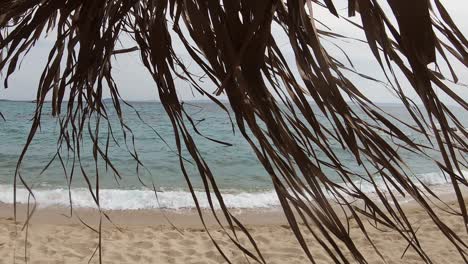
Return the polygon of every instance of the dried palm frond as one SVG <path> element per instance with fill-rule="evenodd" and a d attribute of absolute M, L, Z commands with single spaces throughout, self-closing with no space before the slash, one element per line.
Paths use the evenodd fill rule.
<path fill-rule="evenodd" d="M 461 169 L 466 168 L 467 132 L 455 115 L 440 98 L 440 92 L 449 97 L 466 112 L 468 105 L 447 83 L 459 81 L 451 62 L 458 61 L 466 68 L 468 62 L 468 42 L 439 0 L 388 0 L 389 11 L 378 0 L 348 0 L 349 16 L 360 15 L 360 23 L 340 17 L 364 32 L 368 46 L 385 75 L 387 86 L 398 95 L 413 120 L 406 123 L 387 114 L 370 100 L 348 78 L 344 72 L 351 71 L 366 79 L 372 78 L 356 71 L 329 53 L 323 39 L 347 39 L 342 35 L 318 28 L 314 10 L 322 6 L 335 16 L 339 16 L 333 0 L 316 1 L 306 0 L 287 1 L 259 0 L 218 1 L 214 0 L 101 0 L 1 0 L 0 9 L 0 70 L 5 72 L 4 85 L 8 88 L 8 78 L 17 68 L 18 62 L 46 32 L 56 32 L 56 39 L 37 87 L 36 110 L 29 136 L 18 163 L 15 178 L 15 191 L 18 179 L 35 196 L 19 173 L 20 164 L 39 127 L 46 96 L 52 93 L 52 112 L 60 121 L 57 157 L 62 161 L 60 149 L 67 149 L 73 153 L 73 162 L 80 163 L 81 141 L 87 130 L 93 142 L 93 155 L 96 165 L 100 158 L 120 177 L 108 155 L 108 144 L 114 137 L 103 100 L 103 90 L 109 90 L 127 142 L 133 141 L 131 130 L 124 121 L 119 89 L 112 75 L 113 58 L 128 52 L 139 53 L 144 65 L 153 78 L 162 104 L 172 124 L 181 168 L 189 187 L 203 223 L 204 219 L 186 169 L 182 151 L 186 149 L 197 167 L 214 215 L 221 225 L 221 219 L 227 219 L 226 235 L 251 259 L 261 263 L 266 262 L 249 232 L 225 205 L 215 177 L 197 146 L 193 133 L 200 133 L 178 96 L 174 78 L 181 78 L 228 112 L 217 96 L 224 95 L 228 98 L 235 125 L 249 143 L 270 177 L 290 226 L 307 256 L 314 263 L 314 256 L 302 233 L 310 232 L 336 263 L 350 263 L 349 252 L 356 262 L 366 263 L 364 256 L 351 238 L 340 212 L 353 217 L 368 240 L 372 243 L 362 222 L 369 219 L 397 231 L 426 263 L 431 263 L 431 259 L 419 243 L 414 224 L 409 221 L 396 196 L 407 195 L 414 199 L 455 247 L 463 260 L 467 261 L 467 243 L 440 219 L 432 205 L 438 195 L 405 171 L 406 161 L 399 153 L 399 148 L 423 155 L 434 150 L 440 154 L 441 160 L 433 160 L 449 178 L 459 205 L 451 210 L 463 220 L 468 232 L 468 217 L 462 190 L 468 183 Z M 206 90 L 173 48 L 174 37 L 183 44 L 185 50 L 217 88 L 214 95 Z M 358 175 L 339 160 L 331 143 L 337 141 L 342 148 L 352 153 L 356 163 L 366 171 L 368 175 Z M 296 63 L 294 69 L 287 61 L 272 32 L 272 26 L 279 26 L 287 37 Z M 377 199 L 370 197 L 354 182 L 358 176 L 374 185 Z M 95 201 L 99 207 L 99 174 L 93 184 L 82 167 L 82 172 Z M 426 136 L 428 144 L 422 144 L 409 137 L 396 124 L 405 125 L 415 133 Z M 448 67 L 451 78 L 446 78 L 444 72 L 427 67 L 441 58 Z M 402 86 L 406 80 L 419 97 L 421 105 L 414 104 Z M 333 169 L 345 184 L 338 184 L 329 178 L 325 169 Z M 122 49 L 117 48 L 122 36 L 129 36 L 134 44 Z M 250 246 L 244 245 L 238 241 L 237 233 L 248 235 Z M 140 165 L 137 152 L 128 143 L 127 147 Z M 213 240 L 226 261 L 230 262 L 220 246 Z M 317 115 L 325 115 L 327 122 L 318 120 Z M 376 184 L 377 177 L 385 183 L 384 187 Z M 452 123 L 462 134 L 449 129 Z M 317 157 L 317 152 L 323 153 L 327 160 Z M 214 201 L 220 204 L 221 210 L 215 210 Z M 362 206 L 358 206 L 348 198 L 361 202 Z M 103 136 L 107 145 L 98 144 Z"/>

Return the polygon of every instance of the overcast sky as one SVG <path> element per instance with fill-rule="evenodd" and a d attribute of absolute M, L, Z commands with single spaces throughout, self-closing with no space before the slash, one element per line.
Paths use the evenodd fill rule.
<path fill-rule="evenodd" d="M 37 85 L 48 55 L 53 40 L 53 35 L 38 42 L 34 48 L 21 63 L 21 68 L 10 77 L 8 90 L 3 87 L 3 75 L 0 87 L 0 99 L 23 100 L 31 100 L 35 98 Z M 123 98 L 131 101 L 152 100 L 157 100 L 157 94 L 155 85 L 147 71 L 143 66 L 138 51 L 129 55 L 120 56 L 113 66 L 115 78 L 120 88 L 120 92 Z M 353 42 L 347 43 L 339 42 L 350 55 L 356 68 L 363 73 L 379 78 L 383 78 L 378 65 L 365 45 Z M 348 75 L 355 83 L 363 93 L 376 102 L 390 103 L 399 100 L 384 88 L 372 82 L 367 81 Z M 464 35 L 468 37 L 468 5 L 466 1 L 456 0 L 444 0 L 443 2 Z M 342 20 L 334 18 L 321 8 L 314 8 L 315 17 L 335 30 L 353 37 L 364 38 L 363 34 L 347 24 Z M 204 99 L 199 94 L 194 95 L 187 84 L 181 81 L 176 81 L 179 95 L 183 100 Z M 286 57 L 291 65 L 295 65 L 293 53 L 287 48 L 288 39 L 275 28 L 273 30 L 279 44 L 283 46 Z M 454 64 L 462 83 L 468 83 L 468 69 L 459 63 Z M 450 85 L 463 99 L 468 100 L 468 88 L 462 86 Z M 337 7 L 344 16 L 347 12 L 347 1 L 337 1 Z M 189 60 L 188 56 L 176 41 L 175 49 L 183 59 Z M 409 97 L 416 98 L 415 94 L 410 87 L 406 87 Z M 339 52 L 335 49 L 331 49 L 330 53 L 339 57 Z M 208 90 L 213 90 L 212 85 L 206 84 Z M 324 42 L 327 47 L 332 46 Z"/>

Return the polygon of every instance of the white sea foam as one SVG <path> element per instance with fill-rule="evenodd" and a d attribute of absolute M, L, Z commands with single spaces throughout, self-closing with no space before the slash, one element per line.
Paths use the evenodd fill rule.
<path fill-rule="evenodd" d="M 153 190 L 131 190 L 109 189 L 101 189 L 99 193 L 101 208 L 113 210 L 128 210 L 162 208 L 173 209 L 194 208 L 195 206 L 192 196 L 189 192 L 181 191 L 166 191 L 158 192 L 158 201 Z M 224 193 L 223 198 L 225 203 L 228 208 L 243 208 L 247 209 L 262 208 L 271 208 L 278 207 L 280 204 L 275 191 L 267 191 L 265 192 L 258 192 Z M 56 189 L 35 189 L 34 194 L 35 200 L 40 207 L 55 206 L 69 206 L 69 194 L 68 189 L 58 188 Z M 95 203 L 87 188 L 74 188 L 71 193 L 74 208 L 96 208 Z M 418 179 L 427 185 L 431 186 L 440 191 L 451 191 L 450 187 L 445 186 L 449 183 L 441 173 L 428 173 L 418 175 Z M 13 203 L 13 187 L 9 185 L 0 185 L 0 202 L 7 203 Z M 206 194 L 197 190 L 196 195 L 201 208 L 209 208 L 209 203 Z M 28 199 L 28 193 L 26 189 L 18 188 L 17 193 L 17 202 L 22 203 L 27 203 Z M 375 191 L 374 187 L 368 183 L 360 185 L 361 190 L 371 193 Z M 219 208 L 219 205 L 214 196 L 212 198 L 215 208 Z M 468 176 L 468 171 L 463 171 L 464 177 Z"/>
<path fill-rule="evenodd" d="M 431 186 L 431 188 L 439 189 L 443 189 L 449 185 L 451 181 L 449 175 L 445 175 L 445 177 L 442 173 L 432 172 L 431 173 L 417 174 L 414 182 L 416 186 L 422 187 L 424 183 L 427 186 Z M 376 191 L 374 185 L 366 181 L 362 180 L 354 183 L 365 193 L 372 193 Z M 376 180 L 376 185 L 381 190 L 385 190 L 386 186 L 382 180 Z M 462 173 L 465 178 L 468 177 L 468 171 L 462 171 Z M 388 188 L 395 190 L 394 186 L 388 183 Z M 401 188 L 401 186 L 398 187 Z"/>
<path fill-rule="evenodd" d="M 432 192 L 437 195 L 441 195 L 453 193 L 453 188 L 451 184 L 450 175 L 434 172 L 428 173 L 419 174 L 414 178 L 413 176 L 413 183 L 423 192 L 427 192 L 423 186 L 423 185 L 430 188 Z M 377 188 L 382 192 L 387 192 L 389 188 L 400 202 L 408 202 L 414 200 L 411 196 L 405 193 L 405 196 L 401 195 L 397 188 L 404 191 L 404 188 L 396 182 L 393 182 L 398 186 L 394 186 L 394 185 L 387 181 L 387 185 L 382 179 L 375 181 Z M 355 182 L 355 184 L 362 192 L 367 193 L 370 198 L 374 197 L 378 199 L 376 192 L 376 187 L 372 184 L 366 181 L 361 180 L 363 181 Z M 468 171 L 462 171 L 462 177 L 466 179 L 468 176 Z"/>
<path fill-rule="evenodd" d="M 158 197 L 157 200 L 154 191 L 150 190 L 130 190 L 108 189 L 101 189 L 99 193 L 101 208 L 113 210 L 130 210 L 160 208 L 176 209 L 189 208 L 194 208 L 195 206 L 192 196 L 189 192 L 181 191 L 165 191 L 157 193 Z M 235 194 L 229 193 L 223 194 L 224 201 L 227 207 L 232 208 L 269 208 L 278 206 L 279 202 L 274 191 L 269 192 L 253 193 L 239 193 Z M 38 189 L 33 191 L 37 203 L 40 207 L 55 206 L 69 206 L 69 190 L 60 188 L 58 189 Z M 88 189 L 82 188 L 76 188 L 71 190 L 72 203 L 74 207 L 85 208 L 95 208 L 96 205 Z M 7 203 L 13 203 L 13 187 L 5 185 L 0 185 L 0 202 Z M 205 192 L 196 192 L 198 201 L 201 208 L 209 208 L 209 203 Z M 17 202 L 22 203 L 27 203 L 28 199 L 28 194 L 27 190 L 19 188 L 17 192 Z M 213 203 L 215 208 L 219 208 L 219 204 L 215 202 L 216 197 L 212 196 Z"/>

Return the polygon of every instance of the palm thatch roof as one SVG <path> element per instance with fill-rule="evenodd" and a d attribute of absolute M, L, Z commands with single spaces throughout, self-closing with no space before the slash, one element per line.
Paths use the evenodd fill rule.
<path fill-rule="evenodd" d="M 405 194 L 415 200 L 456 248 L 463 259 L 467 261 L 467 242 L 460 239 L 438 216 L 432 207 L 438 196 L 402 170 L 407 160 L 399 154 L 398 147 L 423 155 L 430 150 L 438 151 L 442 159 L 433 161 L 449 178 L 459 205 L 450 211 L 460 216 L 468 230 L 468 217 L 462 190 L 468 183 L 461 171 L 466 168 L 467 132 L 455 115 L 439 97 L 442 92 L 466 111 L 468 103 L 454 91 L 452 84 L 458 81 L 456 70 L 449 65 L 455 60 L 466 67 L 468 63 L 468 42 L 440 1 L 418 0 L 348 0 L 348 16 L 360 17 L 360 23 L 340 17 L 364 32 L 368 46 L 385 75 L 387 86 L 395 92 L 414 120 L 407 127 L 427 138 L 429 143 L 422 145 L 406 135 L 396 124 L 404 124 L 398 117 L 391 117 L 366 97 L 344 72 L 353 69 L 328 52 L 322 38 L 347 39 L 342 35 L 316 27 L 320 19 L 313 15 L 319 5 L 339 17 L 334 0 L 313 1 L 309 0 L 239 0 L 235 1 L 191 0 L 1 0 L 0 5 L 0 70 L 4 73 L 4 87 L 22 59 L 47 32 L 56 32 L 55 41 L 37 87 L 36 110 L 27 143 L 18 163 L 18 168 L 40 125 L 46 96 L 52 93 L 52 112 L 60 122 L 61 130 L 58 149 L 68 149 L 76 159 L 80 159 L 80 139 L 88 132 L 94 143 L 93 154 L 96 161 L 101 158 L 114 170 L 106 148 L 97 142 L 103 137 L 112 140 L 112 133 L 108 133 L 107 107 L 103 103 L 103 89 L 110 92 L 123 129 L 131 137 L 131 131 L 123 120 L 118 85 L 114 80 L 112 68 L 113 58 L 128 52 L 139 53 L 144 65 L 153 78 L 162 104 L 171 121 L 179 154 L 187 149 L 203 181 L 206 193 L 215 193 L 208 199 L 218 201 L 222 210 L 217 211 L 212 207 L 212 215 L 226 217 L 232 241 L 254 261 L 265 262 L 253 239 L 249 241 L 257 250 L 251 251 L 238 242 L 236 233 L 244 233 L 251 238 L 248 232 L 224 204 L 215 176 L 197 146 L 192 129 L 195 125 L 178 97 L 174 78 L 181 78 L 228 112 L 227 107 L 218 101 L 218 95 L 225 95 L 233 112 L 232 121 L 249 143 L 270 177 L 292 230 L 307 256 L 314 262 L 311 246 L 323 246 L 336 263 L 367 262 L 350 237 L 346 225 L 337 215 L 341 211 L 360 223 L 368 219 L 398 231 L 426 263 L 432 262 L 418 241 L 414 224 L 409 221 L 396 198 L 397 194 Z M 183 44 L 185 50 L 217 88 L 215 93 L 209 93 L 172 47 L 175 38 Z M 367 171 L 369 175 L 357 175 L 336 157 L 330 141 L 336 141 L 353 155 L 355 161 Z M 295 66 L 289 64 L 272 33 L 272 25 L 279 26 L 288 38 L 288 47 L 294 52 Z M 375 186 L 378 199 L 372 199 L 352 181 L 357 176 L 365 178 Z M 417 94 L 422 105 L 414 104 L 401 84 L 404 79 Z M 329 180 L 323 168 L 335 169 L 347 187 Z M 88 185 L 95 201 L 99 205 L 99 180 Z M 310 246 L 303 238 L 303 232 L 312 232 L 320 244 Z M 130 36 L 134 44 L 120 50 L 118 43 L 123 35 Z M 30 189 L 18 170 L 15 179 L 15 189 L 19 182 Z M 181 168 L 188 184 L 192 186 L 184 168 L 185 160 L 179 155 Z M 317 118 L 318 113 L 326 116 L 331 128 Z M 447 64 L 447 73 L 432 65 Z M 317 158 L 316 151 L 326 154 L 327 161 Z M 377 186 L 376 177 L 385 181 L 386 187 Z M 348 197 L 360 202 L 364 206 L 356 206 Z M 456 126 L 461 134 L 450 129 L 450 124 Z M 389 136 L 395 140 L 391 145 L 384 136 Z M 303 222 L 307 230 L 300 228 L 297 222 Z M 351 253 L 352 259 L 345 257 L 344 251 Z M 316 104 L 320 111 L 313 110 L 311 104 Z M 345 244 L 345 249 L 338 247 L 337 242 Z M 378 122 L 378 127 L 366 119 Z M 368 233 L 361 224 L 362 233 Z"/>

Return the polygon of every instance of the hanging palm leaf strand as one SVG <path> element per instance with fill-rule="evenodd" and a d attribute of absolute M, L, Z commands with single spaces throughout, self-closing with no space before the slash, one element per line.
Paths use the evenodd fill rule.
<path fill-rule="evenodd" d="M 417 237 L 414 224 L 409 221 L 398 199 L 399 195 L 409 196 L 416 201 L 458 251 L 462 259 L 467 261 L 467 244 L 441 219 L 433 208 L 438 195 L 407 172 L 405 158 L 400 155 L 399 148 L 427 156 L 429 150 L 439 152 L 441 160 L 433 160 L 449 178 L 458 200 L 458 208 L 452 208 L 468 228 L 468 216 L 464 200 L 467 181 L 461 170 L 466 169 L 467 132 L 436 91 L 443 93 L 466 111 L 468 103 L 446 84 L 448 80 L 458 83 L 457 74 L 450 61 L 457 61 L 466 67 L 468 62 L 468 42 L 439 0 L 388 0 L 391 11 L 375 0 L 348 0 L 348 16 L 361 16 L 360 25 L 339 15 L 332 0 L 320 2 L 307 0 L 287 1 L 262 0 L 258 1 L 173 0 L 169 1 L 133 0 L 96 1 L 86 0 L 0 1 L 0 70 L 5 73 L 4 84 L 7 88 L 9 76 L 15 72 L 19 62 L 47 32 L 56 32 L 56 38 L 37 88 L 36 111 L 28 141 L 18 162 L 14 185 L 18 179 L 33 193 L 19 173 L 20 164 L 40 124 L 42 109 L 48 94 L 52 95 L 52 113 L 60 119 L 61 130 L 57 153 L 66 148 L 72 154 L 73 160 L 79 163 L 82 138 L 87 129 L 92 138 L 95 164 L 101 158 L 120 177 L 107 153 L 109 141 L 114 139 L 102 96 L 105 89 L 109 91 L 124 134 L 127 148 L 140 165 L 138 154 L 132 147 L 133 135 L 124 120 L 118 87 L 111 74 L 114 58 L 126 53 L 140 54 L 142 62 L 153 78 L 162 104 L 172 124 L 181 168 L 191 192 L 201 219 L 205 222 L 181 152 L 186 149 L 197 167 L 214 217 L 233 243 L 251 259 L 261 263 L 266 262 L 250 233 L 226 206 L 215 177 L 197 146 L 192 129 L 199 133 L 179 97 L 174 80 L 178 76 L 228 112 L 217 96 L 226 95 L 234 116 L 234 124 L 249 143 L 271 179 L 291 229 L 311 262 L 316 262 L 310 247 L 323 247 L 335 263 L 368 262 L 350 236 L 347 226 L 350 216 L 357 222 L 361 231 L 377 251 L 363 222 L 371 220 L 398 232 L 426 263 L 432 262 Z M 356 71 L 348 54 L 345 62 L 332 55 L 322 41 L 343 40 L 347 37 L 317 26 L 320 17 L 313 16 L 316 8 L 326 8 L 334 15 L 363 31 L 369 48 L 385 75 L 387 85 L 401 100 L 413 120 L 406 123 L 386 113 L 365 96 L 344 72 L 354 72 L 363 78 L 379 81 Z M 180 51 L 174 49 L 174 37 L 183 44 L 183 48 L 217 88 L 212 95 L 178 56 Z M 331 145 L 335 142 L 351 153 L 357 163 L 368 175 L 361 175 L 344 165 Z M 288 46 L 293 53 L 296 65 L 290 65 L 272 32 L 272 27 L 279 27 L 288 38 Z M 99 174 L 93 184 L 81 166 L 90 191 L 99 207 Z M 423 103 L 420 107 L 408 98 L 402 83 L 405 78 Z M 447 64 L 451 78 L 446 78 L 444 73 L 428 68 L 439 57 Z M 377 199 L 362 191 L 356 181 L 358 177 L 374 186 Z M 416 142 L 400 129 L 402 125 L 427 138 L 427 144 Z M 327 175 L 325 168 L 334 170 L 344 183 L 339 185 Z M 303 237 L 304 232 L 310 232 L 318 242 L 312 246 Z M 134 44 L 119 49 L 121 38 L 130 38 Z M 239 234 L 247 235 L 250 246 L 239 243 Z M 226 261 L 231 262 L 213 238 L 213 242 Z M 107 143 L 104 147 L 97 142 L 103 136 Z M 319 121 L 317 115 L 324 115 L 327 121 Z M 452 123 L 462 135 L 449 128 Z M 317 152 L 323 153 L 326 159 L 317 157 Z M 215 210 L 214 203 L 219 203 L 221 210 Z"/>

